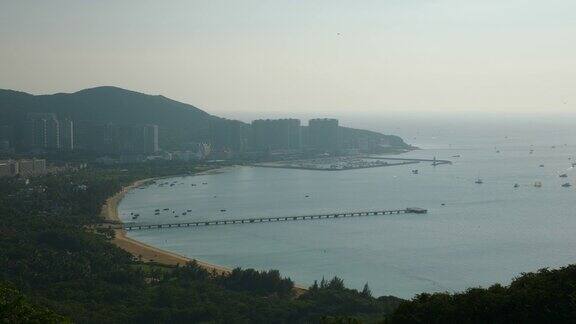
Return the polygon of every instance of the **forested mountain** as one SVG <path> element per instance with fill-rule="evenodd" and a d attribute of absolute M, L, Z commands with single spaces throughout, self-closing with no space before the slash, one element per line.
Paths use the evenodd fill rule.
<path fill-rule="evenodd" d="M 210 120 L 219 118 L 211 115 L 193 106 L 158 95 L 154 96 L 110 86 L 105 86 L 83 90 L 73 93 L 61 93 L 50 95 L 35 95 L 9 90 L 0 90 L 0 119 L 9 123 L 17 125 L 19 121 L 23 120 L 27 113 L 33 112 L 56 113 L 59 118 L 70 118 L 77 121 L 85 120 L 129 124 L 155 124 L 159 126 L 161 146 L 170 148 L 186 141 L 206 139 Z"/>
<path fill-rule="evenodd" d="M 159 126 L 159 135 L 160 147 L 168 150 L 182 148 L 187 142 L 202 141 L 208 141 L 210 137 L 209 127 L 212 121 L 221 121 L 225 119 L 210 114 L 194 106 L 176 101 L 160 95 L 150 95 L 111 86 L 104 86 L 82 90 L 74 93 L 60 93 L 49 95 L 36 95 L 10 90 L 0 90 L 0 125 L 7 124 L 18 126 L 25 118 L 28 112 L 56 113 L 59 118 L 69 118 L 76 121 L 94 121 L 127 124 L 154 124 Z M 375 141 L 385 137 L 392 146 L 403 148 L 408 147 L 401 138 L 368 131 L 352 129 L 343 127 L 342 131 L 345 141 L 353 142 L 360 137 L 369 137 Z"/>

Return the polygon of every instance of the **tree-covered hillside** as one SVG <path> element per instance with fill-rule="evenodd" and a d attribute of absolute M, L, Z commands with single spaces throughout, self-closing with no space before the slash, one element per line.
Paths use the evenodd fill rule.
<path fill-rule="evenodd" d="M 387 320 L 391 323 L 572 323 L 576 322 L 576 265 L 571 265 L 563 268 L 552 270 L 544 269 L 534 273 L 525 273 L 517 278 L 508 286 L 494 285 L 488 288 L 472 288 L 464 292 L 452 294 L 447 293 L 425 294 L 420 294 L 411 301 L 403 303 Z"/>
<path fill-rule="evenodd" d="M 109 86 L 103 86 L 79 91 L 74 93 L 59 93 L 51 95 L 34 95 L 22 92 L 0 89 L 0 125 L 12 125 L 17 133 L 28 112 L 56 113 L 59 119 L 68 118 L 77 121 L 90 121 L 125 124 L 154 124 L 159 126 L 159 139 L 161 148 L 169 150 L 181 149 L 191 142 L 211 141 L 210 125 L 221 124 L 226 120 L 210 114 L 196 107 L 170 99 L 160 95 L 151 95 Z M 393 146 L 400 148 L 409 148 L 402 139 L 396 136 L 385 135 L 375 132 L 341 127 L 345 143 L 356 143 L 361 138 L 369 138 L 376 142 L 384 138 Z M 225 133 L 218 136 L 227 136 Z"/>

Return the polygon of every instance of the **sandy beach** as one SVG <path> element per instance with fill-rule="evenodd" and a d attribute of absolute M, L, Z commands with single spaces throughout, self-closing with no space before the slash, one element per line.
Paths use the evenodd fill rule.
<path fill-rule="evenodd" d="M 121 229 L 114 229 L 115 233 L 115 237 L 112 241 L 112 243 L 135 256 L 135 257 L 144 261 L 155 262 L 162 264 L 175 266 L 176 265 L 184 265 L 189 262 L 196 261 L 197 264 L 210 272 L 214 272 L 218 274 L 225 274 L 230 273 L 232 269 L 225 267 L 190 258 L 174 253 L 160 249 L 127 237 L 125 230 Z M 107 199 L 102 208 L 102 217 L 107 221 L 113 223 L 121 223 L 118 212 L 118 205 L 125 195 L 131 190 L 159 178 L 147 178 L 135 182 L 130 185 L 125 187 L 113 196 Z M 294 288 L 295 296 L 300 296 L 308 289 L 303 286 L 295 284 Z M 222 172 L 221 168 L 202 172 L 197 174 L 210 174 Z"/>
<path fill-rule="evenodd" d="M 132 239 L 126 236 L 126 232 L 122 229 L 115 229 L 115 238 L 111 241 L 114 244 L 138 258 L 144 261 L 152 261 L 168 265 L 183 265 L 194 260 L 190 258 L 160 249 Z M 150 181 L 156 180 L 154 178 L 140 180 L 135 182 L 129 186 L 125 187 L 113 196 L 107 199 L 102 209 L 102 215 L 104 219 L 110 222 L 121 223 L 118 213 L 118 205 L 126 193 L 132 189 L 140 186 Z M 195 260 L 200 266 L 211 272 L 222 273 L 229 273 L 231 269 L 197 260 Z"/>

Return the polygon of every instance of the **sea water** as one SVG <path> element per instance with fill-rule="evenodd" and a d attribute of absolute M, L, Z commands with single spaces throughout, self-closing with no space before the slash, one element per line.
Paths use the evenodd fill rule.
<path fill-rule="evenodd" d="M 130 237 L 154 246 L 204 261 L 224 266 L 263 269 L 278 269 L 299 284 L 308 285 L 321 278 L 342 277 L 348 287 L 359 288 L 367 282 L 375 295 L 392 295 L 408 298 L 422 292 L 460 291 L 469 287 L 486 286 L 496 283 L 506 284 L 519 274 L 547 267 L 553 268 L 576 262 L 576 173 L 571 166 L 576 160 L 576 130 L 567 122 L 550 123 L 528 122 L 477 123 L 455 121 L 395 129 L 408 142 L 422 149 L 399 155 L 403 157 L 449 159 L 453 165 L 433 166 L 429 163 L 344 171 L 320 171 L 258 168 L 245 166 L 225 168 L 214 174 L 159 180 L 175 184 L 160 187 L 156 185 L 134 190 L 122 200 L 119 209 L 122 221 L 131 222 L 130 213 L 139 213 L 138 223 L 165 223 L 222 219 L 304 215 L 348 211 L 381 210 L 417 207 L 428 209 L 428 214 L 406 214 L 336 219 L 135 231 L 128 233 Z M 560 185 L 570 181 L 575 187 L 565 188 Z M 559 178 L 561 173 L 567 173 L 569 178 Z M 484 184 L 474 183 L 479 176 Z M 539 188 L 533 185 L 538 181 L 543 185 Z M 155 209 L 161 209 L 160 215 L 155 215 Z"/>

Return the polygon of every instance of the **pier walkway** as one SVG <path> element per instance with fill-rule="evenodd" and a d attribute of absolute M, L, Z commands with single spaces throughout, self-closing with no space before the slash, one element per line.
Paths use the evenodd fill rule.
<path fill-rule="evenodd" d="M 330 219 L 380 215 L 403 214 L 426 214 L 427 210 L 425 209 L 412 207 L 404 209 L 390 210 L 362 211 L 358 212 L 346 212 L 325 214 L 296 216 L 276 217 L 251 218 L 245 219 L 232 219 L 212 220 L 192 222 L 152 224 L 144 224 L 130 223 L 122 224 L 122 228 L 127 231 L 168 228 L 195 227 L 218 225 L 246 224 L 267 223 L 291 221 L 298 221 L 322 219 Z"/>

